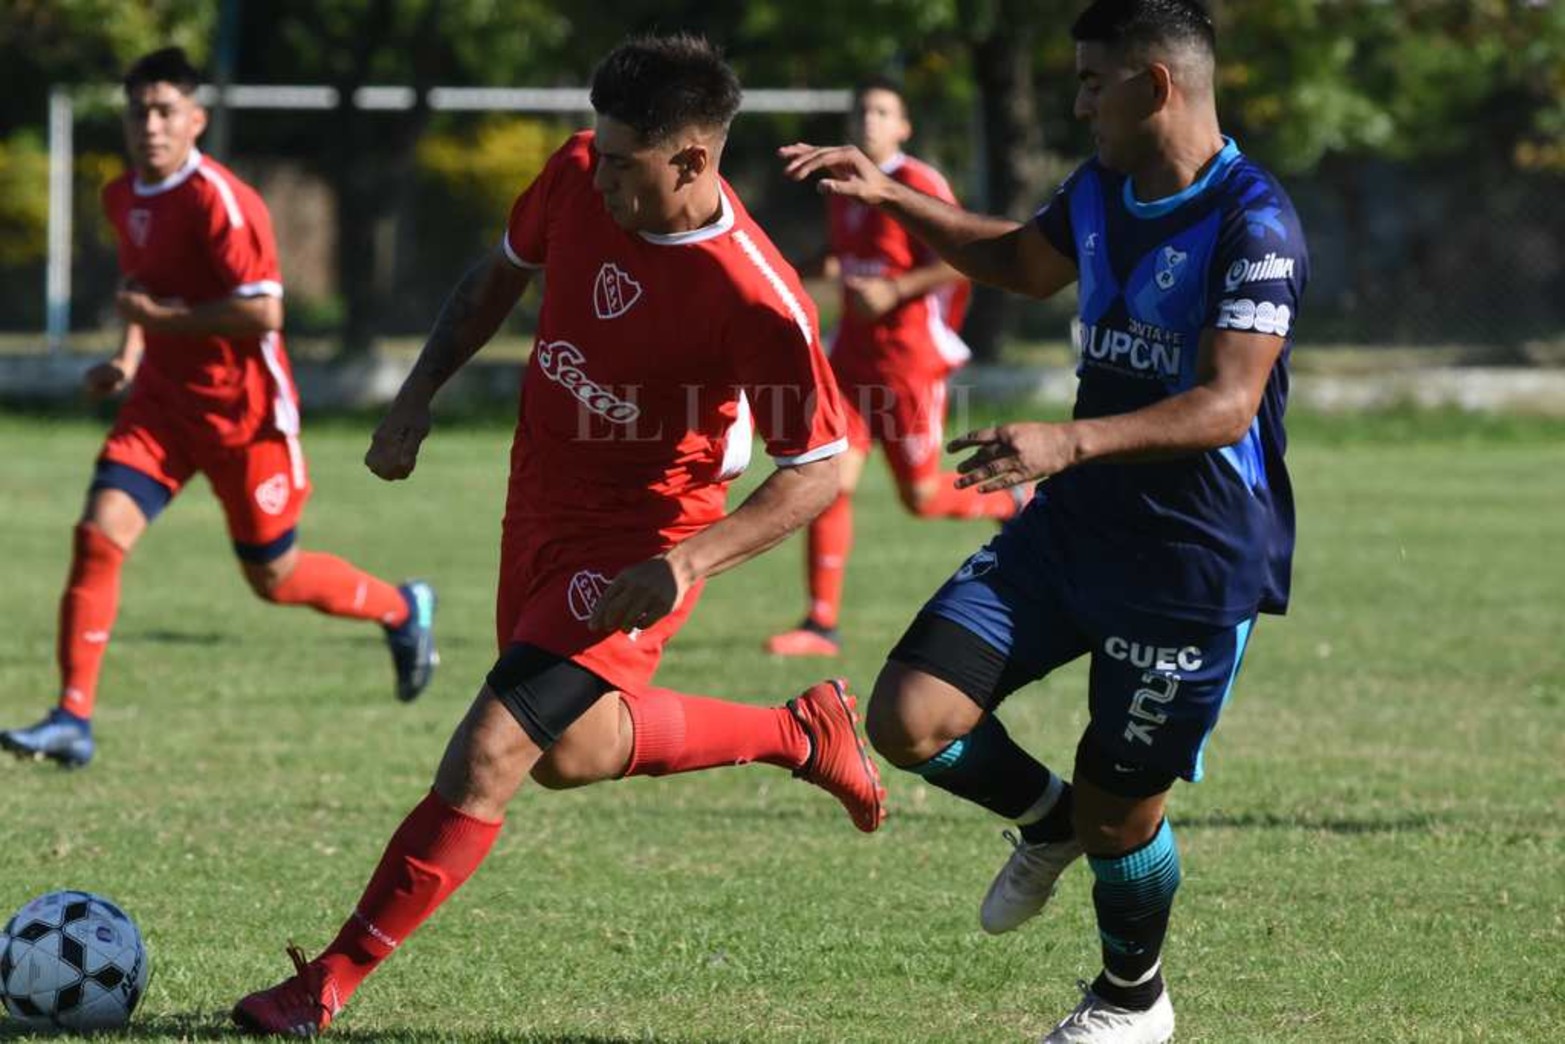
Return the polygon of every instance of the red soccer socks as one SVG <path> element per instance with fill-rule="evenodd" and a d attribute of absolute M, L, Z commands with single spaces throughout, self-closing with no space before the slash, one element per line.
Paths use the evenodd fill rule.
<path fill-rule="evenodd" d="M 323 968 L 343 1003 L 357 988 L 362 980 L 466 881 L 486 857 L 500 831 L 502 823 L 481 820 L 457 810 L 432 791 L 410 813 L 392 837 L 355 910 L 328 948 L 312 963 Z"/>
<path fill-rule="evenodd" d="M 407 618 L 409 610 L 406 601 L 396 587 L 361 570 L 335 555 L 318 552 L 299 552 L 295 568 L 271 591 L 271 601 L 287 605 L 307 605 L 325 614 L 348 618 L 373 620 L 389 627 L 399 627 Z"/>
<path fill-rule="evenodd" d="M 60 707 L 79 717 L 88 719 L 93 711 L 101 665 L 117 613 L 121 573 L 125 552 L 92 523 L 82 522 L 74 529 L 74 550 L 66 588 L 60 601 L 57 643 L 57 658 L 61 682 Z"/>
<path fill-rule="evenodd" d="M 804 764 L 809 752 L 809 741 L 800 724 L 786 707 L 765 707 L 683 694 L 664 689 L 649 689 L 624 701 L 632 720 L 635 735 L 631 759 L 624 775 L 662 776 L 721 766 L 761 762 L 795 770 Z"/>

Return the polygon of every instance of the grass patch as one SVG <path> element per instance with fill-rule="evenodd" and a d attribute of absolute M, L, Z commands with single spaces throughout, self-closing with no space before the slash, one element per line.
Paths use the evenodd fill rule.
<path fill-rule="evenodd" d="M 1172 806 L 1186 870 L 1166 959 L 1183 1041 L 1539 1041 L 1565 1038 L 1565 808 L 1565 653 L 1559 637 L 1565 574 L 1565 444 L 1558 424 L 1397 414 L 1365 419 L 1297 418 L 1291 455 L 1301 516 L 1295 606 L 1287 619 L 1263 619 L 1232 703 L 1208 752 L 1209 782 L 1177 789 Z M 284 941 L 320 949 L 349 910 L 391 830 L 427 787 L 437 755 L 492 659 L 492 600 L 509 422 L 441 425 L 410 483 L 381 485 L 362 469 L 365 417 L 308 423 L 306 441 L 316 488 L 301 538 L 387 576 L 427 575 L 440 587 L 443 666 L 432 691 L 410 707 L 394 703 L 386 654 L 373 628 L 259 604 L 244 589 L 211 494 L 197 481 L 159 521 L 130 561 L 101 700 L 99 761 L 80 774 L 0 762 L 0 911 L 52 887 L 87 887 L 119 900 L 148 935 L 155 977 L 131 1037 L 174 1041 L 216 1037 L 235 998 L 285 973 Z M 1043 920 L 1001 940 L 977 930 L 976 904 L 1006 852 L 994 821 L 905 775 L 889 778 L 895 817 L 879 836 L 860 838 L 831 800 L 772 768 L 750 767 L 555 794 L 525 789 L 487 866 L 361 993 L 340 1024 L 344 1040 L 582 1042 L 1012 1042 L 1038 1036 L 1075 1002 L 1074 980 L 1097 969 L 1087 872 L 1073 869 Z M 32 719 L 52 698 L 54 609 L 101 421 L 1 414 L 7 596 L 0 610 L 0 707 L 7 725 Z M 840 669 L 865 690 L 917 605 L 993 530 L 980 523 L 915 523 L 898 510 L 881 466 L 873 461 L 860 497 Z M 797 541 L 711 584 L 703 606 L 669 652 L 659 682 L 675 688 L 774 703 L 813 683 L 826 667 L 767 659 L 759 642 L 803 607 Z M 1016 695 L 1005 709 L 1011 731 L 1052 764 L 1066 764 L 1084 720 L 1085 670 L 1076 664 Z"/>

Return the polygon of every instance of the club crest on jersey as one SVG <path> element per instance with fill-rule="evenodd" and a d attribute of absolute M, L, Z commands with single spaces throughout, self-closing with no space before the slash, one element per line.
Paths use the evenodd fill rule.
<path fill-rule="evenodd" d="M 568 584 L 567 597 L 568 608 L 574 618 L 583 622 L 588 620 L 610 582 L 603 574 L 587 570 L 581 570 L 574 574 Z"/>
<path fill-rule="evenodd" d="M 987 574 L 998 566 L 998 558 L 996 553 L 986 546 L 973 554 L 958 570 L 954 576 L 954 580 L 958 582 L 965 582 Z"/>
<path fill-rule="evenodd" d="M 139 248 L 144 248 L 149 240 L 152 215 L 150 210 L 143 208 L 134 208 L 127 214 L 127 225 L 130 238 L 133 244 Z"/>
<path fill-rule="evenodd" d="M 612 319 L 624 314 L 638 301 L 642 294 L 642 285 L 611 262 L 603 264 L 597 275 L 594 287 L 594 307 L 597 317 L 604 320 Z"/>
<path fill-rule="evenodd" d="M 1188 259 L 1188 253 L 1179 251 L 1170 245 L 1165 245 L 1160 254 L 1154 280 L 1161 291 L 1167 291 L 1173 288 L 1179 277 L 1180 271 Z"/>
<path fill-rule="evenodd" d="M 264 513 L 274 516 L 280 515 L 287 505 L 290 492 L 290 486 L 287 474 L 279 472 L 261 482 L 254 490 L 254 497 L 257 504 Z"/>

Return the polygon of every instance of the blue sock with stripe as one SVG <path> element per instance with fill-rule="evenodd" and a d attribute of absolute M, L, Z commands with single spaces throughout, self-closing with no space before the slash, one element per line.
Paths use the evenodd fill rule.
<path fill-rule="evenodd" d="M 1165 818 L 1150 841 L 1127 853 L 1112 857 L 1087 856 L 1096 880 L 1092 893 L 1102 947 L 1104 971 L 1092 985 L 1093 992 L 1115 1005 L 1142 1010 L 1151 1007 L 1163 990 L 1159 956 L 1167 928 L 1173 900 L 1181 880 L 1180 861 L 1171 828 Z"/>

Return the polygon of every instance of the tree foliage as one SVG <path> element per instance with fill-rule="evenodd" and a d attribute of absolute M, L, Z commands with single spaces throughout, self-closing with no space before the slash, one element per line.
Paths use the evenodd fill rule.
<path fill-rule="evenodd" d="M 0 12 L 0 66 L 6 70 L 7 89 L 0 93 L 0 136 L 7 136 L 19 127 L 41 127 L 46 119 L 46 100 L 50 85 L 117 83 L 126 67 L 139 55 L 169 44 L 183 45 L 198 62 L 207 55 L 214 30 L 216 5 L 206 0 L 140 0 L 131 4 L 120 0 L 7 0 Z"/>
<path fill-rule="evenodd" d="M 844 86 L 875 72 L 899 75 L 907 85 L 919 134 L 914 146 L 946 167 L 976 205 L 1021 214 L 1091 145 L 1073 116 L 1074 50 L 1067 30 L 1082 0 L 751 0 L 742 4 L 690 0 L 227 0 L 239 12 L 236 81 L 252 83 L 325 83 L 349 96 L 360 85 L 397 84 L 418 88 L 419 104 L 404 112 L 363 112 L 346 105 L 328 117 L 237 122 L 245 149 L 292 155 L 319 168 L 337 189 L 341 288 L 347 299 L 349 344 L 367 346 L 385 295 L 383 227 L 416 190 L 420 140 L 438 130 L 421 90 L 434 85 L 583 86 L 600 56 L 629 34 L 682 29 L 703 33 L 723 45 L 748 87 Z M 1370 156 L 1427 166 L 1458 158 L 1499 178 L 1519 169 L 1565 170 L 1565 4 L 1543 0 L 1212 0 L 1220 36 L 1220 108 L 1224 125 L 1255 157 L 1284 173 L 1337 172 Z M 8 185 L 35 177 L 50 85 L 113 83 L 134 56 L 176 42 L 201 63 L 215 51 L 220 3 L 207 0 L 10 0 L 0 7 L 0 53 L 10 89 L 0 95 L 0 141 Z M 503 169 L 506 134 L 495 124 L 467 139 L 431 136 L 422 162 L 436 166 L 442 182 L 495 196 L 495 179 L 460 175 L 462 148 L 473 145 L 492 175 Z M 20 188 L 4 219 L 8 241 L 30 257 L 40 230 L 35 194 Z"/>

